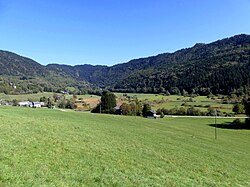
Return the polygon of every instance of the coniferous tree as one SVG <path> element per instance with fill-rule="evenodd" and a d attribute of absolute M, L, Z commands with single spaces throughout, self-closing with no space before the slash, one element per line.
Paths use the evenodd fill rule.
<path fill-rule="evenodd" d="M 116 97 L 113 93 L 105 91 L 104 91 L 102 96 L 101 99 L 101 107 L 102 113 L 114 113 L 114 109 L 116 106 Z"/>
<path fill-rule="evenodd" d="M 145 118 L 147 116 L 149 111 L 151 110 L 151 106 L 148 104 L 144 104 L 143 106 L 142 113 L 142 114 Z"/>

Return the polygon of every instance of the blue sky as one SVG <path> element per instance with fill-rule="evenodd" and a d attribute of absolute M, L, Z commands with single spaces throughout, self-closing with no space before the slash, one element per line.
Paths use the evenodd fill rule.
<path fill-rule="evenodd" d="M 55 63 L 77 65 L 75 64 L 111 65 L 128 61 L 135 58 L 150 56 L 165 52 L 173 52 L 182 48 L 190 47 L 197 43 L 208 43 L 220 39 L 242 33 L 250 34 L 250 0 L 70 0 L 0 0 L 0 49 L 14 52 L 31 58 L 42 64 Z"/>

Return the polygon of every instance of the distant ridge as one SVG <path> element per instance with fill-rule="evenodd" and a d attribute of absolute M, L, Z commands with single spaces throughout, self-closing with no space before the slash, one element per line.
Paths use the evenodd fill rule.
<path fill-rule="evenodd" d="M 85 81 L 80 81 L 76 80 L 69 75 L 65 72 L 59 72 L 48 68 L 31 59 L 21 56 L 11 52 L 7 51 L 0 50 L 0 93 L 13 94 L 34 93 L 46 91 L 53 91 L 60 92 L 64 91 L 68 87 L 74 87 L 76 92 L 80 91 L 83 93 L 87 90 L 91 90 L 96 87 Z"/>
<path fill-rule="evenodd" d="M 52 69 L 58 69 L 69 74 L 77 80 L 85 80 L 100 87 L 109 89 L 113 91 L 130 92 L 157 93 L 166 93 L 167 91 L 175 94 L 184 90 L 190 93 L 206 94 L 210 92 L 215 93 L 221 93 L 228 94 L 243 87 L 249 87 L 250 83 L 250 71 L 249 67 L 250 59 L 250 35 L 242 34 L 223 39 L 207 44 L 199 43 L 194 45 L 193 47 L 179 50 L 173 53 L 165 53 L 145 58 L 135 59 L 123 64 L 118 64 L 110 67 L 106 66 L 76 65 L 78 66 L 48 65 Z"/>
<path fill-rule="evenodd" d="M 250 35 L 245 34 L 241 34 L 232 37 L 223 39 L 208 44 L 196 43 L 193 47 L 179 50 L 173 53 L 165 53 L 145 58 L 134 59 L 126 63 L 118 64 L 110 67 L 98 65 L 79 65 L 73 66 L 67 65 L 51 64 L 44 66 L 31 59 L 23 57 L 11 52 L 4 51 L 0 51 L 0 92 L 25 93 L 44 91 L 61 91 L 67 89 L 74 90 L 75 93 L 84 93 L 88 90 L 98 90 L 98 87 L 112 91 L 125 92 L 160 93 L 169 93 L 173 94 L 190 93 L 195 93 L 205 95 L 211 93 L 219 93 L 228 94 L 243 90 L 247 92 L 250 85 Z M 9 82 L 14 82 L 18 87 L 14 90 L 9 86 Z"/>

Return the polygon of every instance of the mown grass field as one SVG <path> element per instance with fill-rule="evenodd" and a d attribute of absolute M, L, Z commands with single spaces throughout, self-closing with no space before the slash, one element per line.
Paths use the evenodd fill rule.
<path fill-rule="evenodd" d="M 214 123 L 213 119 L 174 118 L 152 119 L 147 119 L 139 117 L 131 117 L 96 114 L 69 111 L 65 112 L 56 110 L 9 107 L 0 107 L 0 186 L 250 186 L 250 165 L 249 161 L 250 149 L 249 143 L 250 139 L 250 130 L 240 130 L 218 129 L 218 139 L 214 140 L 214 128 L 208 125 Z M 227 119 L 217 119 L 218 123 L 231 122 Z"/>

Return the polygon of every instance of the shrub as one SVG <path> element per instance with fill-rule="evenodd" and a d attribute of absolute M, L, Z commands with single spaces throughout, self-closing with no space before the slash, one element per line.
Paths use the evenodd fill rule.
<path fill-rule="evenodd" d="M 236 103 L 238 104 L 235 104 L 233 108 L 233 112 L 235 112 L 237 114 L 243 114 L 245 112 L 244 107 L 244 105 L 240 103 Z"/>

